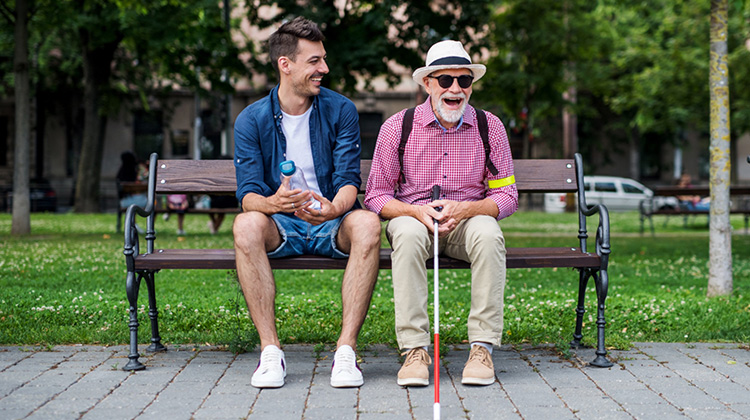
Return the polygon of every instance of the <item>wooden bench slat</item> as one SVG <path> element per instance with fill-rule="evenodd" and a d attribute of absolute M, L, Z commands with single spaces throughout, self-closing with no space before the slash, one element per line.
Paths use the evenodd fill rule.
<path fill-rule="evenodd" d="M 163 194 L 168 193 L 197 194 L 236 194 L 236 183 L 234 163 L 232 160 L 158 160 L 157 165 L 156 194 Z"/>
<path fill-rule="evenodd" d="M 166 249 L 156 251 L 152 254 L 144 254 L 135 259 L 135 268 L 147 270 L 162 269 L 222 269 L 231 270 L 235 269 L 235 253 L 233 249 Z M 507 248 L 507 268 L 581 267 L 594 268 L 601 266 L 601 258 L 594 253 L 582 253 L 579 248 L 559 247 L 561 248 Z M 345 269 L 348 259 L 333 259 L 324 257 L 304 255 L 302 256 L 274 259 L 270 260 L 272 269 Z M 471 267 L 467 262 L 447 257 L 441 255 L 439 263 L 440 268 L 466 269 Z M 391 269 L 391 249 L 380 249 L 380 269 Z M 434 267 L 430 258 L 425 265 L 429 268 Z"/>
<path fill-rule="evenodd" d="M 159 160 L 157 164 L 158 170 L 158 176 L 156 182 L 156 194 L 176 193 L 195 194 L 234 194 L 236 190 L 235 170 L 233 161 L 227 160 L 207 160 L 203 161 L 181 160 Z M 575 165 L 573 160 L 559 159 L 527 159 L 514 161 L 515 176 L 518 189 L 522 192 L 575 192 L 577 188 L 576 184 Z M 371 160 L 361 160 L 362 185 L 364 190 L 371 165 Z M 196 174 L 200 174 L 200 178 L 196 178 Z"/>

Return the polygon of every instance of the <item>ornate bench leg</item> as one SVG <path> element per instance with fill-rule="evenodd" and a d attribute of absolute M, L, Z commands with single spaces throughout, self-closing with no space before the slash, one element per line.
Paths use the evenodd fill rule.
<path fill-rule="evenodd" d="M 597 367 L 610 367 L 614 364 L 606 358 L 607 352 L 605 348 L 605 329 L 606 323 L 604 314 L 605 308 L 605 303 L 608 292 L 608 274 L 606 270 L 594 274 L 597 296 L 597 344 L 596 357 L 590 364 Z"/>
<path fill-rule="evenodd" d="M 573 335 L 573 339 L 570 343 L 571 348 L 579 348 L 581 344 L 582 334 L 582 329 L 583 317 L 585 313 L 585 296 L 586 288 L 590 275 L 588 271 L 584 269 L 579 269 L 579 285 L 578 304 L 576 308 L 576 320 L 575 331 Z"/>
<path fill-rule="evenodd" d="M 145 277 L 148 291 L 149 303 L 149 316 L 151 324 L 151 329 L 152 333 L 151 344 L 146 350 L 150 352 L 160 352 L 168 350 L 161 342 L 161 338 L 158 329 L 158 313 L 155 294 L 155 279 L 154 281 L 155 272 L 148 272 Z"/>
<path fill-rule="evenodd" d="M 130 306 L 129 312 L 130 316 L 129 324 L 130 334 L 130 352 L 128 356 L 129 360 L 127 364 L 122 369 L 126 371 L 135 371 L 145 369 L 145 365 L 139 362 L 138 343 L 138 328 L 139 324 L 137 318 L 137 302 L 141 276 L 131 271 L 127 271 L 126 286 L 127 295 Z"/>

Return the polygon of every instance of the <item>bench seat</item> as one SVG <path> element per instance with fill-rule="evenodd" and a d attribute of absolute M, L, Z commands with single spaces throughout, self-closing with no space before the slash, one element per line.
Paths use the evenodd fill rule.
<path fill-rule="evenodd" d="M 157 249 L 154 253 L 140 255 L 136 260 L 135 270 L 182 269 L 215 269 L 236 270 L 234 249 Z M 598 268 L 601 264 L 601 258 L 594 253 L 581 252 L 580 248 L 559 247 L 555 248 L 507 248 L 506 262 L 508 268 L 524 268 L 581 267 Z M 273 269 L 342 269 L 346 267 L 347 260 L 307 255 L 269 260 Z M 440 256 L 440 268 L 469 269 L 470 263 L 445 256 Z M 391 249 L 380 249 L 380 269 L 391 269 Z M 427 268 L 433 268 L 432 258 L 425 263 Z"/>

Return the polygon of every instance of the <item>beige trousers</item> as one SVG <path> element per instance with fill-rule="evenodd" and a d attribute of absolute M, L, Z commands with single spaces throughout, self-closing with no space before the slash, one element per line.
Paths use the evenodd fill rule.
<path fill-rule="evenodd" d="M 455 230 L 439 241 L 439 254 L 471 262 L 471 307 L 467 322 L 469 342 L 481 341 L 500 346 L 503 327 L 503 302 L 506 277 L 506 259 L 505 240 L 496 219 L 489 216 L 478 216 L 461 221 Z M 431 339 L 427 305 L 429 291 L 425 261 L 434 255 L 433 236 L 424 225 L 415 218 L 404 216 L 389 220 L 385 232 L 392 247 L 392 274 L 394 291 L 395 327 L 399 348 L 408 349 L 430 345 Z"/>

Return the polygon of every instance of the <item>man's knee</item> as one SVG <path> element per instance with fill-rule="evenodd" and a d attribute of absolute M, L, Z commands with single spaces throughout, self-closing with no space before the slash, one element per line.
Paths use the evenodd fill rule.
<path fill-rule="evenodd" d="M 259 212 L 245 212 L 240 214 L 235 218 L 233 226 L 233 231 L 235 246 L 241 248 L 250 248 L 264 245 L 268 240 L 268 236 L 273 223 L 271 218 Z"/>
<path fill-rule="evenodd" d="M 367 247 L 380 247 L 381 225 L 379 217 L 376 213 L 366 210 L 355 210 L 345 218 L 342 223 L 342 227 L 349 237 L 350 243 L 361 243 Z"/>
<path fill-rule="evenodd" d="M 497 222 L 494 218 L 487 216 L 476 216 L 480 218 L 476 220 L 471 220 L 472 224 L 467 232 L 467 242 L 484 248 L 495 248 L 504 249 L 505 245 L 505 240 L 502 231 Z"/>
<path fill-rule="evenodd" d="M 415 218 L 408 216 L 401 216 L 394 219 L 389 222 L 388 231 L 390 239 L 392 244 L 401 243 L 424 243 L 429 240 L 430 234 L 425 225 Z"/>

